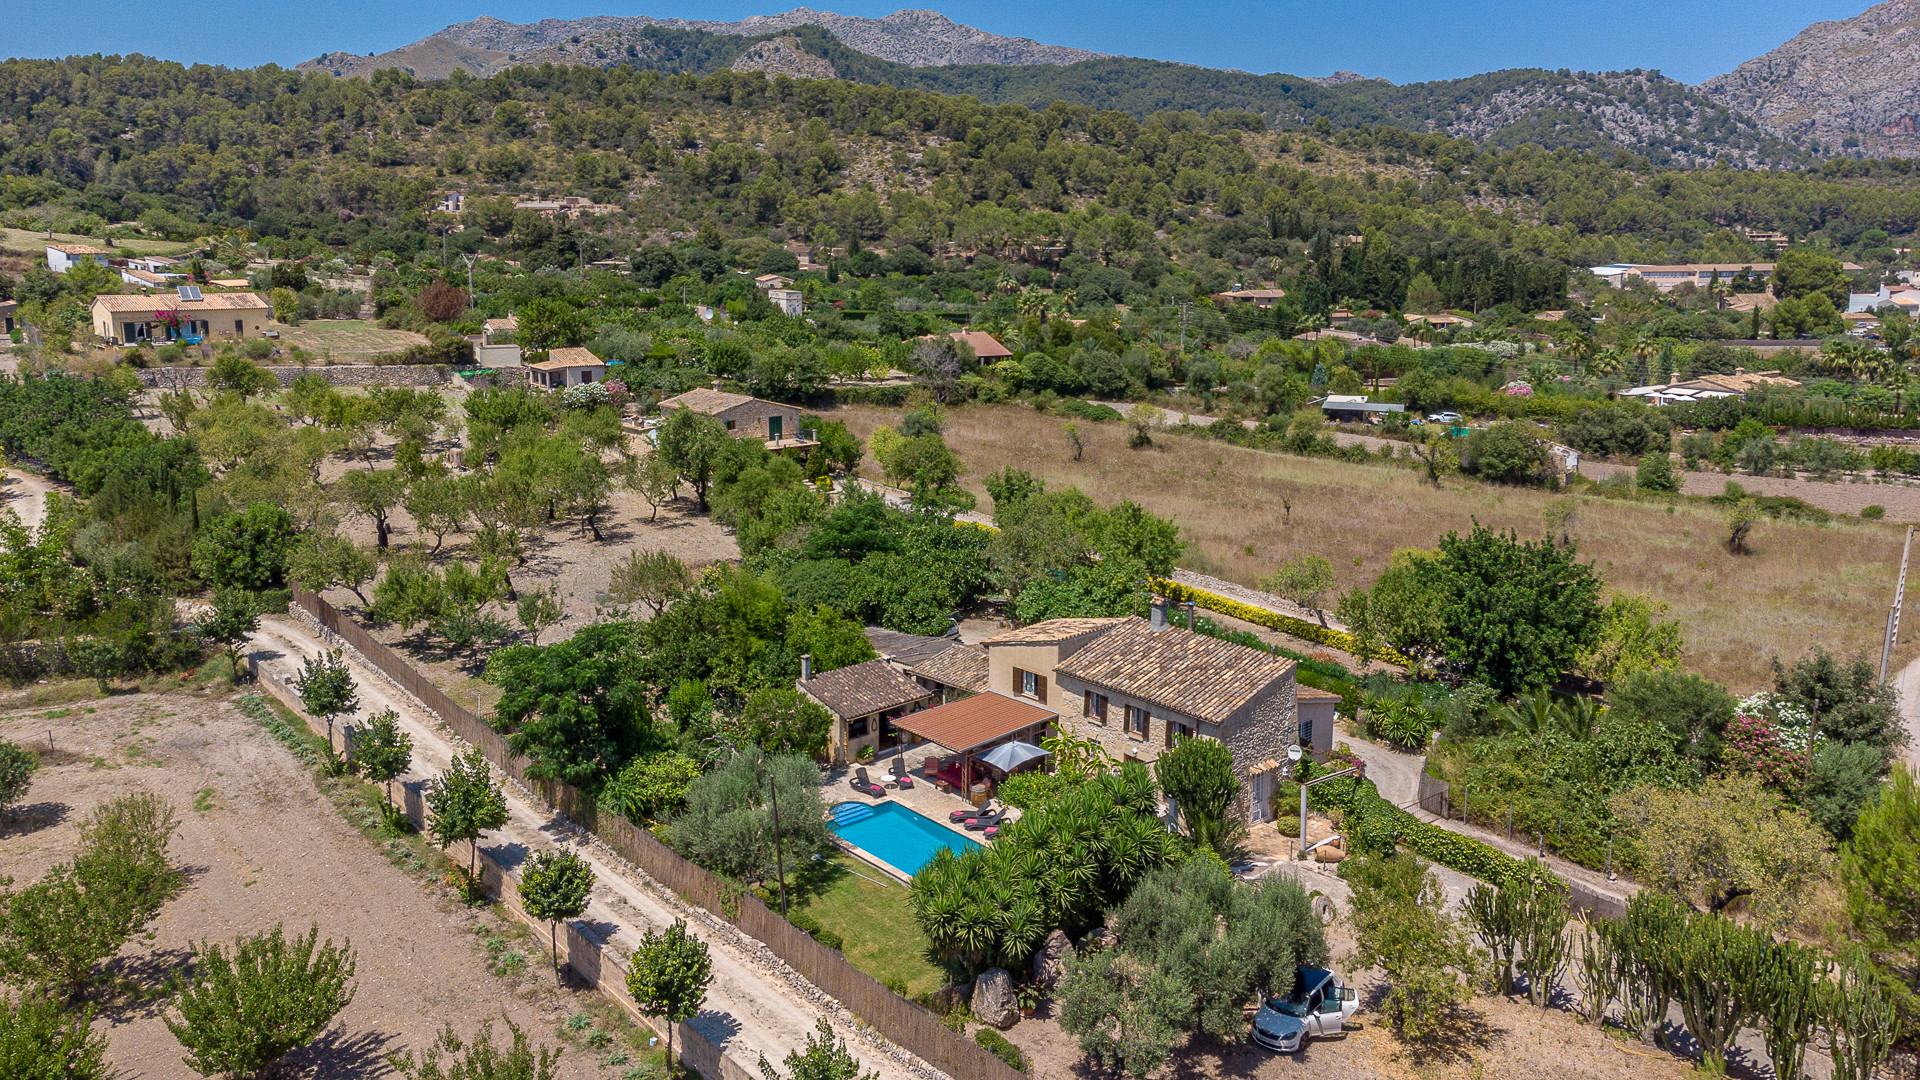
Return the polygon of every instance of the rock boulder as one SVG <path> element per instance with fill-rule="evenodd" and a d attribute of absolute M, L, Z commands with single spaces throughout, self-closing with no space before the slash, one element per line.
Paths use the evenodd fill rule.
<path fill-rule="evenodd" d="M 1032 963 L 1032 980 L 1044 989 L 1052 989 L 1064 974 L 1066 961 L 1074 955 L 1074 950 L 1069 938 L 1061 930 L 1055 929 L 1047 938 L 1040 950 L 1034 955 Z"/>
<path fill-rule="evenodd" d="M 974 1018 L 981 1022 L 1003 1030 L 1012 1026 L 1019 1018 L 1018 1003 L 1011 975 L 1005 969 L 993 968 L 982 974 L 975 983 L 970 1006 Z"/>

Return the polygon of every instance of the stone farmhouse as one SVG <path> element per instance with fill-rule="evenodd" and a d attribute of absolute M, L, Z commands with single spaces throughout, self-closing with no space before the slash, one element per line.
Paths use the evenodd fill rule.
<path fill-rule="evenodd" d="M 990 637 L 975 646 L 955 646 L 906 669 L 921 686 L 949 702 L 895 723 L 957 753 L 975 756 L 1032 725 L 1036 709 L 1052 714 L 1051 727 L 1069 736 L 1094 740 L 1116 759 L 1151 763 L 1183 737 L 1213 738 L 1228 745 L 1243 792 L 1235 814 L 1254 823 L 1271 818 L 1270 803 L 1290 744 L 1305 736 L 1309 749 L 1330 750 L 1336 696 L 1298 688 L 1294 661 L 1184 629 L 1167 621 L 1165 600 L 1156 600 L 1150 618 L 1053 619 Z M 979 741 L 959 748 L 934 736 L 941 713 L 972 700 L 966 738 Z M 1025 707 L 1000 709 L 1008 732 L 998 733 L 975 697 Z M 1313 723 L 1312 732 L 1302 732 L 1303 718 Z"/>
<path fill-rule="evenodd" d="M 769 450 L 799 449 L 819 445 L 814 433 L 800 427 L 801 412 L 798 408 L 720 389 L 717 379 L 710 388 L 696 389 L 663 400 L 658 404 L 662 416 L 683 408 L 719 420 L 733 438 L 761 438 Z"/>

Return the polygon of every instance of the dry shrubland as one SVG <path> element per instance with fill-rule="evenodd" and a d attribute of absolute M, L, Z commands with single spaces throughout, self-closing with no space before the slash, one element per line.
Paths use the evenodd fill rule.
<path fill-rule="evenodd" d="M 1313 552 L 1332 559 L 1343 589 L 1371 582 L 1398 547 L 1432 547 L 1444 533 L 1480 524 L 1542 536 L 1548 506 L 1571 502 L 1575 512 L 1568 530 L 1613 590 L 1650 594 L 1667 604 L 1684 629 L 1690 667 L 1743 693 L 1762 688 L 1770 681 L 1769 658 L 1799 656 L 1816 644 L 1846 654 L 1866 649 L 1877 658 L 1905 532 L 1899 525 L 1842 520 L 1825 526 L 1766 521 L 1755 528 L 1752 555 L 1730 556 L 1724 546 L 1723 510 L 1710 504 L 1638 502 L 1489 486 L 1455 476 L 1436 489 L 1411 470 L 1298 457 L 1241 448 L 1196 436 L 1165 432 L 1148 450 L 1128 450 L 1122 424 L 1075 421 L 1088 449 L 1075 463 L 1064 432 L 1066 420 L 1017 405 L 965 407 L 950 412 L 945 437 L 967 464 L 966 484 L 990 510 L 981 478 L 1008 465 L 1029 470 L 1052 486 L 1074 485 L 1106 504 L 1127 498 L 1180 523 L 1190 541 L 1186 566 L 1249 585 L 1290 553 Z M 898 410 L 852 407 L 836 412 L 861 437 L 898 417 Z"/>

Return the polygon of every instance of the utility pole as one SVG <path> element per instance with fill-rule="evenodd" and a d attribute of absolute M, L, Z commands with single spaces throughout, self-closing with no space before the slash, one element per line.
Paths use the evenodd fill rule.
<path fill-rule="evenodd" d="M 476 257 L 472 254 L 468 254 L 463 257 L 466 265 L 468 284 L 469 309 L 475 306 L 475 295 L 473 285 L 473 266 Z"/>
<path fill-rule="evenodd" d="M 781 830 L 777 799 L 777 792 L 772 769 L 769 768 L 769 791 L 772 810 L 777 873 L 779 882 L 781 913 L 784 919 L 788 914 L 788 902 L 784 879 L 784 870 L 783 851 L 780 834 Z"/>
<path fill-rule="evenodd" d="M 1191 301 L 1186 301 L 1179 304 L 1181 312 L 1181 332 L 1180 347 L 1183 357 L 1186 351 L 1185 342 L 1188 316 L 1192 306 Z"/>

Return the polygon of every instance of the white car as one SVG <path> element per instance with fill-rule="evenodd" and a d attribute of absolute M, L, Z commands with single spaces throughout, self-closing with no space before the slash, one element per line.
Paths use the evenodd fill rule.
<path fill-rule="evenodd" d="M 1253 1041 L 1268 1049 L 1285 1053 L 1298 1052 L 1308 1037 L 1337 1037 L 1357 1010 L 1357 991 L 1342 984 L 1334 973 L 1325 969 L 1299 968 L 1289 997 L 1268 997 L 1254 1017 L 1252 1028 Z"/>
<path fill-rule="evenodd" d="M 1462 415 L 1452 410 L 1428 415 L 1427 420 L 1431 422 L 1439 423 L 1458 424 L 1462 419 Z"/>

